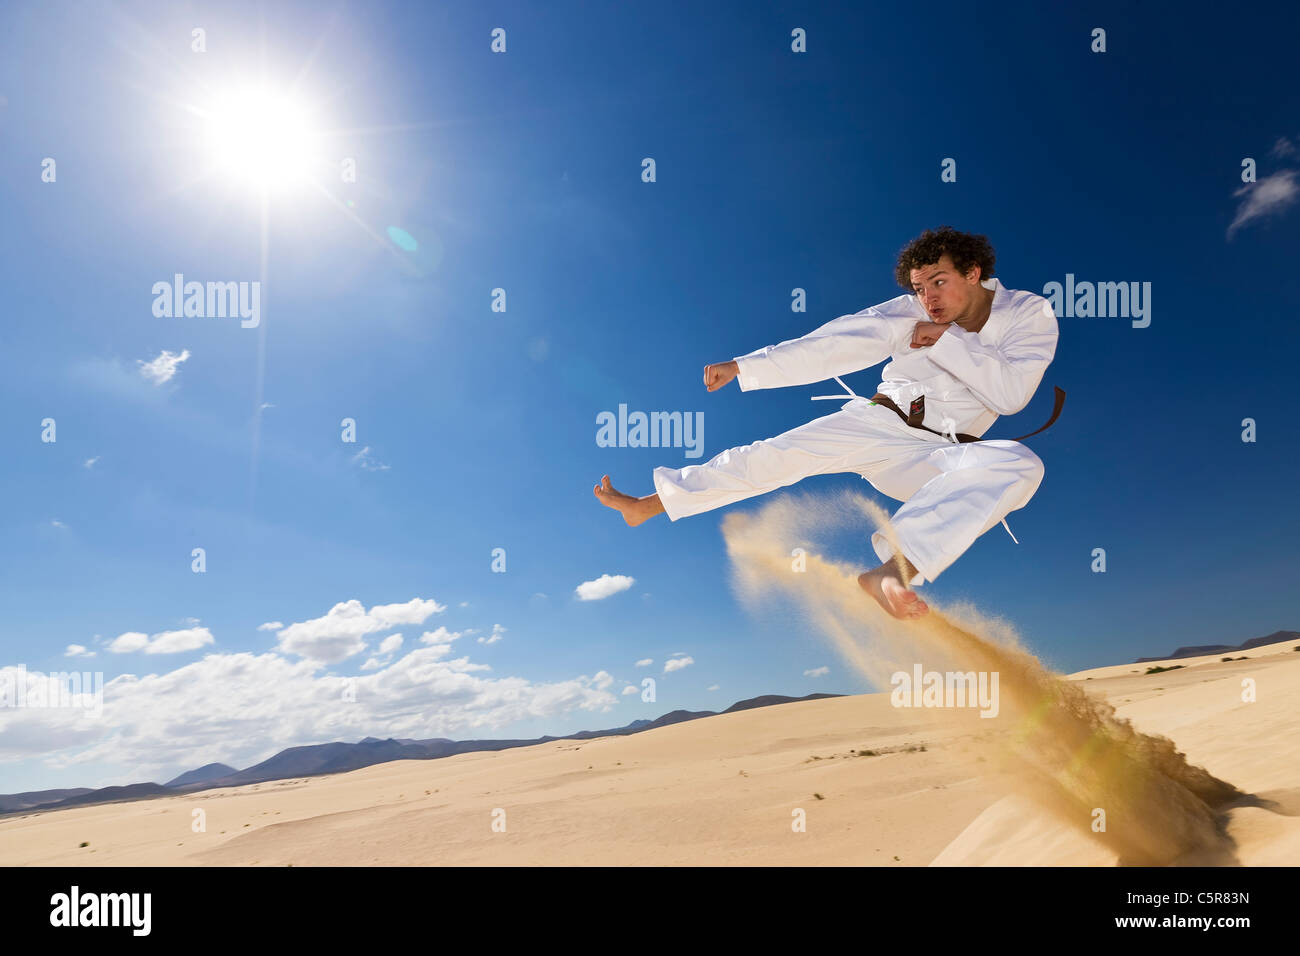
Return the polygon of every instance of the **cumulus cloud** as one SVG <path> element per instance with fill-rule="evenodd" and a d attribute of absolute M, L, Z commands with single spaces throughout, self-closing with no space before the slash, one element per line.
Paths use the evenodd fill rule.
<path fill-rule="evenodd" d="M 137 360 L 140 373 L 145 379 L 156 385 L 161 385 L 171 380 L 178 369 L 179 364 L 187 360 L 191 356 L 187 349 L 178 355 L 166 350 L 161 351 L 160 355 L 149 361 Z"/>
<path fill-rule="evenodd" d="M 475 638 L 478 643 L 486 645 L 491 645 L 501 640 L 506 629 L 498 624 L 494 624 L 491 635 L 483 637 Z"/>
<path fill-rule="evenodd" d="M 325 616 L 291 624 L 278 632 L 277 650 L 324 663 L 336 663 L 364 651 L 367 645 L 364 639 L 367 635 L 403 625 L 419 625 L 432 615 L 447 609 L 432 599 L 423 600 L 417 598 L 403 604 L 375 605 L 368 612 L 357 599 L 335 604 Z"/>
<path fill-rule="evenodd" d="M 673 658 L 665 662 L 663 673 L 668 673 L 680 670 L 694 663 L 693 657 L 688 656 Z"/>
<path fill-rule="evenodd" d="M 214 638 L 207 627 L 191 627 L 186 629 L 160 632 L 150 636 L 140 632 L 125 632 L 109 643 L 108 650 L 113 653 L 126 653 L 167 654 L 187 652 L 214 642 Z"/>
<path fill-rule="evenodd" d="M 378 461 L 371 456 L 369 446 L 365 446 L 355 455 L 351 459 L 352 462 L 359 465 L 363 470 L 372 471 L 390 470 L 390 466 Z"/>
<path fill-rule="evenodd" d="M 615 594 L 628 589 L 636 582 L 631 576 L 603 574 L 600 578 L 579 584 L 574 590 L 579 600 L 586 601 L 601 600 Z"/>
<path fill-rule="evenodd" d="M 262 624 L 258 626 L 257 630 L 262 631 L 277 631 L 283 629 L 284 626 L 282 622 L 278 621 L 270 621 Z"/>
<path fill-rule="evenodd" d="M 1243 198 L 1234 218 L 1227 231 L 1229 240 L 1238 229 L 1250 222 L 1270 216 L 1276 216 L 1294 204 L 1300 192 L 1296 182 L 1297 174 L 1292 170 L 1283 170 L 1252 183 L 1245 184 L 1234 192 L 1234 196 Z"/>
<path fill-rule="evenodd" d="M 654 663 L 653 659 L 649 658 L 638 660 L 634 666 L 638 668 L 652 665 Z"/>
<path fill-rule="evenodd" d="M 431 645 L 448 645 L 453 641 L 461 637 L 464 632 L 454 632 L 450 631 L 444 626 L 439 626 L 435 631 L 425 632 L 419 640 L 423 643 Z"/>
<path fill-rule="evenodd" d="M 403 638 L 402 634 L 394 634 L 383 639 L 376 655 L 369 658 L 360 666 L 362 671 L 374 670 L 386 666 L 391 660 L 394 653 L 402 646 Z"/>
<path fill-rule="evenodd" d="M 638 693 L 639 689 L 636 685 L 629 684 L 624 687 L 622 693 L 624 696 Z"/>
<path fill-rule="evenodd" d="M 65 650 L 64 657 L 92 657 L 96 656 L 96 652 L 88 650 L 85 646 L 78 644 L 69 644 Z"/>
<path fill-rule="evenodd" d="M 375 673 L 344 677 L 321 673 L 325 665 L 309 659 L 292 659 L 277 653 L 214 653 L 164 674 L 121 675 L 103 685 L 102 714 L 93 720 L 77 708 L 0 707 L 0 762 L 40 757 L 51 768 L 108 764 L 127 768 L 120 780 L 87 780 L 87 787 L 164 778 L 206 763 L 219 761 L 244 768 L 284 748 L 373 735 L 398 738 L 479 737 L 517 721 L 557 717 L 574 711 L 607 712 L 618 702 L 607 688 L 613 679 L 605 671 L 539 684 L 520 677 L 485 677 L 488 667 L 463 657 L 451 659 L 447 643 L 415 648 Z M 19 668 L 0 668 L 0 682 L 24 674 L 29 686 L 48 678 Z"/>

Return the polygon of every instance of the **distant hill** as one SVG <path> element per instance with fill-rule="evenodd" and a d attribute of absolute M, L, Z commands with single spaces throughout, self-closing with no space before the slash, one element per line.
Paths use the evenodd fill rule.
<path fill-rule="evenodd" d="M 1243 651 L 1266 645 L 1300 639 L 1300 632 L 1292 631 L 1278 631 L 1264 637 L 1253 638 L 1234 646 L 1220 644 L 1196 646 L 1181 647 L 1171 654 L 1161 657 L 1145 657 L 1136 659 L 1134 663 L 1142 663 Z"/>
<path fill-rule="evenodd" d="M 175 794 L 177 790 L 151 782 L 121 786 L 114 786 L 94 790 L 61 800 L 53 804 L 44 805 L 30 809 L 47 809 L 51 807 L 67 807 L 137 799 L 154 796 Z"/>
<path fill-rule="evenodd" d="M 212 763 L 185 773 L 168 782 L 165 786 L 174 788 L 183 787 L 187 785 L 202 783 L 212 779 L 216 779 L 236 772 L 235 768 L 219 763 Z"/>
<path fill-rule="evenodd" d="M 21 793 L 5 795 L 0 795 L 0 813 L 5 813 L 17 811 L 87 793 L 93 792 L 92 788 L 74 788 L 72 789 L 59 789 Z"/>
<path fill-rule="evenodd" d="M 288 748 L 253 766 L 240 771 L 216 762 L 182 774 L 165 785 L 150 783 L 96 789 L 52 790 L 0 796 L 0 813 L 56 809 L 65 807 L 180 793 L 349 771 L 385 762 L 408 759 L 436 759 L 463 753 L 496 751 L 560 740 L 625 735 L 696 719 L 714 716 L 719 712 L 675 710 L 653 720 L 640 719 L 618 728 L 579 732 L 561 737 L 545 736 L 534 739 L 477 740 L 457 741 L 448 738 L 402 739 L 367 737 L 356 743 L 337 742 Z M 737 702 L 721 713 L 726 713 L 779 704 L 844 696 L 818 693 L 799 698 L 776 695 L 766 695 Z"/>

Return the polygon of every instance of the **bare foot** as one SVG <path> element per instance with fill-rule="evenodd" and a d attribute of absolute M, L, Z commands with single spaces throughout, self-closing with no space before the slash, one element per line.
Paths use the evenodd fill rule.
<path fill-rule="evenodd" d="M 604 504 L 619 511 L 629 526 L 636 526 L 664 510 L 657 494 L 653 494 L 639 498 L 622 493 L 613 488 L 608 475 L 603 475 L 601 484 L 594 486 L 593 491 L 596 497 Z"/>
<path fill-rule="evenodd" d="M 861 574 L 858 579 L 859 585 L 872 596 L 886 612 L 896 618 L 906 620 L 920 617 L 928 613 L 928 606 L 915 592 L 907 588 L 900 578 L 896 562 L 892 559 L 871 571 Z M 908 562 L 908 574 L 909 580 L 915 570 Z"/>

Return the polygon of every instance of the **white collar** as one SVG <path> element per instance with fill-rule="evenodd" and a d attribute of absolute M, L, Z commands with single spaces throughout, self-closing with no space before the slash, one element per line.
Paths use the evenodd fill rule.
<path fill-rule="evenodd" d="M 1009 291 L 1002 285 L 996 276 L 986 279 L 982 279 L 980 283 L 984 288 L 994 291 L 990 315 L 978 334 L 982 336 L 987 332 L 991 335 L 992 331 L 991 327 L 1000 322 L 999 313 L 1004 310 L 1010 295 Z"/>

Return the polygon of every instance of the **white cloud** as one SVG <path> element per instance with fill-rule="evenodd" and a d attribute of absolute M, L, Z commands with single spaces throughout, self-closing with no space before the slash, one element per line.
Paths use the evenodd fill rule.
<path fill-rule="evenodd" d="M 448 645 L 453 641 L 461 637 L 466 632 L 454 632 L 450 631 L 444 626 L 440 626 L 434 631 L 424 633 L 419 640 L 423 643 L 434 645 Z"/>
<path fill-rule="evenodd" d="M 403 634 L 394 634 L 383 639 L 376 655 L 369 658 L 361 666 L 361 670 L 365 671 L 377 669 L 388 665 L 392 659 L 392 655 L 403 645 Z"/>
<path fill-rule="evenodd" d="M 821 666 L 816 668 L 803 671 L 803 676 L 810 677 L 815 677 L 826 676 L 829 672 L 829 666 Z"/>
<path fill-rule="evenodd" d="M 705 689 L 708 691 L 716 691 L 720 689 L 718 684 L 714 684 Z"/>
<path fill-rule="evenodd" d="M 649 658 L 638 660 L 634 666 L 638 668 L 652 665 L 654 663 L 653 659 Z"/>
<path fill-rule="evenodd" d="M 462 658 L 448 659 L 448 645 L 415 648 L 383 670 L 350 678 L 324 674 L 320 662 L 268 653 L 214 653 L 164 674 L 124 675 L 107 682 L 103 689 L 103 713 L 92 720 L 75 708 L 0 708 L 0 762 L 38 758 L 54 769 L 84 763 L 94 768 L 105 763 L 124 767 L 120 780 L 86 780 L 86 787 L 160 779 L 216 760 L 244 768 L 287 747 L 372 736 L 406 738 L 490 736 L 492 730 L 519 721 L 560 717 L 573 711 L 608 712 L 617 702 L 604 671 L 549 683 L 535 683 L 523 678 L 482 676 L 489 668 Z M 19 668 L 2 668 L 0 680 L 17 680 Z M 28 686 L 46 677 L 26 671 Z"/>
<path fill-rule="evenodd" d="M 676 657 L 665 662 L 664 673 L 668 673 L 682 669 L 693 664 L 694 662 L 693 658 L 689 656 L 683 657 Z"/>
<path fill-rule="evenodd" d="M 155 634 L 151 637 L 141 632 L 125 632 L 108 644 L 108 650 L 113 653 L 127 653 L 166 654 L 187 652 L 214 642 L 214 638 L 207 627 L 193 627 L 181 630 L 166 631 Z"/>
<path fill-rule="evenodd" d="M 600 600 L 630 588 L 635 582 L 634 578 L 623 575 L 617 575 L 603 574 L 600 578 L 582 583 L 575 588 L 575 593 L 579 600 L 586 601 Z"/>
<path fill-rule="evenodd" d="M 1245 184 L 1234 192 L 1234 196 L 1245 197 L 1227 231 L 1227 236 L 1230 240 L 1235 231 L 1247 223 L 1268 216 L 1277 215 L 1294 203 L 1300 191 L 1296 183 L 1296 171 L 1284 170 L 1266 177 L 1253 184 Z"/>
<path fill-rule="evenodd" d="M 66 530 L 67 526 L 62 522 L 54 518 L 51 522 L 51 526 L 57 528 L 64 529 Z"/>
<path fill-rule="evenodd" d="M 154 635 L 144 653 L 152 654 L 179 653 L 196 649 L 202 646 L 214 643 L 214 638 L 207 627 L 192 627 L 183 630 L 169 631 Z"/>
<path fill-rule="evenodd" d="M 65 650 L 64 657 L 92 657 L 96 656 L 96 652 L 88 650 L 85 646 L 78 644 L 69 644 Z"/>
<path fill-rule="evenodd" d="M 368 612 L 357 599 L 336 603 L 325 616 L 291 624 L 278 632 L 278 650 L 325 663 L 335 663 L 362 652 L 367 647 L 363 637 L 401 625 L 422 624 L 429 616 L 447 609 L 435 601 L 416 598 L 404 604 L 375 605 Z"/>
<path fill-rule="evenodd" d="M 108 650 L 113 653 L 129 653 L 141 650 L 149 644 L 149 635 L 138 632 L 125 632 L 109 643 Z"/>
<path fill-rule="evenodd" d="M 359 465 L 363 470 L 374 471 L 390 470 L 390 465 L 378 462 L 370 454 L 370 446 L 365 446 L 357 454 L 352 457 L 351 461 Z"/>
<path fill-rule="evenodd" d="M 257 629 L 259 631 L 277 631 L 283 629 L 284 626 L 282 622 L 278 621 L 271 621 L 259 625 Z"/>
<path fill-rule="evenodd" d="M 622 693 L 624 696 L 638 693 L 639 689 L 636 685 L 629 684 L 624 687 Z"/>
<path fill-rule="evenodd" d="M 494 624 L 492 634 L 486 637 L 478 637 L 476 640 L 479 644 L 490 645 L 500 641 L 506 629 L 498 624 Z"/>
<path fill-rule="evenodd" d="M 136 360 L 140 373 L 145 379 L 156 385 L 164 384 L 173 378 L 178 368 L 179 364 L 187 360 L 191 356 L 187 348 L 178 355 L 164 349 L 159 356 L 147 362 L 143 360 Z"/>
<path fill-rule="evenodd" d="M 85 469 L 90 469 L 100 460 L 100 456 L 96 456 L 86 460 L 84 464 Z"/>

